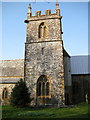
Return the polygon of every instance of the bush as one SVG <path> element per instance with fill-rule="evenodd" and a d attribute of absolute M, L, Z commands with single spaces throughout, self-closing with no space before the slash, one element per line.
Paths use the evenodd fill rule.
<path fill-rule="evenodd" d="M 21 81 L 18 81 L 13 89 L 12 89 L 10 101 L 11 105 L 19 107 L 23 107 L 27 105 L 27 104 L 31 102 L 30 94 L 25 82 L 21 79 L 19 80 Z"/>

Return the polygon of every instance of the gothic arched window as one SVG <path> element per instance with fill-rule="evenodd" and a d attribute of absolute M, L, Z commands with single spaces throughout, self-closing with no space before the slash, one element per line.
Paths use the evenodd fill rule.
<path fill-rule="evenodd" d="M 41 75 L 38 80 L 37 83 L 37 96 L 49 96 L 49 83 L 46 76 L 45 75 Z"/>
<path fill-rule="evenodd" d="M 2 93 L 2 99 L 7 99 L 8 97 L 8 92 L 6 88 L 5 87 Z"/>
<path fill-rule="evenodd" d="M 44 22 L 40 24 L 39 27 L 39 38 L 46 38 L 47 34 L 47 28 Z"/>

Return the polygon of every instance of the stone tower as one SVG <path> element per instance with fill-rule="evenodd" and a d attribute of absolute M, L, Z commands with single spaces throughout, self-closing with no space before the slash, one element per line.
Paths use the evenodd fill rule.
<path fill-rule="evenodd" d="M 36 11 L 36 12 L 35 16 L 32 16 L 31 6 L 29 4 L 27 16 L 27 20 L 25 20 L 25 23 L 27 23 L 26 44 L 25 42 L 25 52 L 24 71 L 24 78 L 30 91 L 31 91 L 31 95 L 34 99 L 32 103 L 34 105 L 39 104 L 37 105 L 54 104 L 60 104 L 64 103 L 65 96 L 64 93 L 64 70 L 63 51 L 62 30 L 61 24 L 61 20 L 62 16 L 60 15 L 60 11 L 58 2 L 56 2 L 56 6 L 55 13 L 51 14 L 51 10 L 46 10 L 45 14 L 43 14 L 42 16 L 41 11 Z"/>

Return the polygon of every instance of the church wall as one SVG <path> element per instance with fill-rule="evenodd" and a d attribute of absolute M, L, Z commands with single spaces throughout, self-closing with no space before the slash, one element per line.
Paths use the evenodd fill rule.
<path fill-rule="evenodd" d="M 75 104 L 83 102 L 87 102 L 88 101 L 89 103 L 90 99 L 90 94 L 89 93 L 90 89 L 89 84 L 90 86 L 90 75 L 88 74 L 84 74 L 78 75 L 80 74 L 77 75 L 73 74 L 72 77 L 72 89 L 73 95 L 72 93 L 73 97 L 73 103 Z"/>
<path fill-rule="evenodd" d="M 17 81 L 24 77 L 24 78 L 31 93 L 31 97 L 35 99 L 31 102 L 34 106 L 38 101 L 36 93 L 37 91 L 37 82 L 39 78 L 42 74 L 46 76 L 49 83 L 50 83 L 49 88 L 49 96 L 44 96 L 44 98 L 49 98 L 49 104 L 55 104 L 62 103 L 71 104 L 73 99 L 74 104 L 86 101 L 86 97 L 88 97 L 89 102 L 90 101 L 90 97 L 89 93 L 90 89 L 90 79 L 89 81 L 90 75 L 72 75 L 72 80 L 71 78 L 70 57 L 64 55 L 63 49 L 62 32 L 61 20 L 62 16 L 60 14 L 60 10 L 58 7 L 58 3 L 56 6 L 55 13 L 51 14 L 51 10 L 46 10 L 46 14 L 41 15 L 41 11 L 36 11 L 36 12 L 35 16 L 32 16 L 31 7 L 29 4 L 27 16 L 27 20 L 25 20 L 27 24 L 26 40 L 25 47 L 25 60 L 0 60 L 0 101 L 1 103 L 1 99 L 3 104 L 7 104 L 10 97 L 10 96 L 12 89 Z M 4 89 L 5 88 L 6 88 L 8 92 L 8 99 L 6 99 L 2 100 L 2 93 Z M 44 27 L 39 25 L 44 24 Z M 42 99 L 44 99 L 43 98 L 41 95 Z"/>
<path fill-rule="evenodd" d="M 8 104 L 9 102 L 8 101 L 13 87 L 15 86 L 16 82 L 18 82 L 22 77 L 23 79 L 24 73 L 24 60 L 22 59 L 18 59 L 16 60 L 0 60 L 0 101 L 2 99 L 2 100 L 3 105 L 4 104 Z M 5 88 L 6 88 L 6 89 L 8 93 L 8 98 L 7 99 L 3 99 L 2 98 L 2 93 Z"/>
<path fill-rule="evenodd" d="M 72 104 L 72 86 L 71 73 L 70 59 L 70 57 L 68 56 L 64 56 L 64 67 L 65 77 L 64 75 L 65 79 L 65 103 L 68 104 Z"/>
<path fill-rule="evenodd" d="M 2 102 L 2 104 L 8 104 L 9 102 L 10 95 L 12 91 L 12 88 L 16 85 L 14 84 L 6 83 L 8 84 L 0 84 L 0 102 Z M 8 92 L 8 98 L 6 99 L 2 99 L 2 95 L 4 88 L 6 88 Z"/>
<path fill-rule="evenodd" d="M 50 82 L 50 98 L 52 97 L 53 99 L 53 97 L 58 100 L 58 99 L 61 100 L 61 98 L 64 102 L 64 75 L 63 60 L 62 41 L 58 41 L 60 42 L 51 42 L 39 43 L 25 44 L 27 45 L 26 50 L 27 54 L 26 52 L 25 69 L 25 81 L 26 81 L 29 88 L 31 92 L 33 98 L 33 95 L 36 100 L 36 86 L 38 78 L 42 75 L 46 75 L 48 79 Z M 42 55 L 42 47 L 44 47 L 44 55 Z"/>
<path fill-rule="evenodd" d="M 32 19 L 31 22 L 27 24 L 27 43 L 34 42 L 40 42 L 47 41 L 60 40 L 61 36 L 60 31 L 60 27 L 56 27 L 56 26 L 60 26 L 60 20 L 58 19 L 53 19 L 53 16 L 52 18 L 51 16 L 52 19 L 49 19 L 49 20 L 45 17 L 42 18 L 46 20 L 41 20 L 43 19 L 34 21 L 34 17 L 32 22 Z M 47 34 L 45 39 L 41 39 L 37 38 L 39 37 L 39 26 L 41 23 L 45 23 L 45 24 L 47 28 L 47 33 L 45 34 Z"/>
<path fill-rule="evenodd" d="M 66 56 L 68 57 L 64 57 L 64 66 L 65 70 L 64 68 L 65 74 L 65 85 L 67 86 L 71 86 L 72 85 L 71 76 L 71 70 L 70 61 L 70 57 Z"/>
<path fill-rule="evenodd" d="M 50 103 L 51 105 L 52 98 L 55 98 L 59 103 L 63 101 L 64 102 L 64 75 L 63 56 L 63 46 L 61 25 L 61 20 L 62 16 L 60 16 L 60 9 L 55 9 L 56 12 L 53 14 L 52 15 L 50 10 L 46 10 L 46 13 L 42 15 L 41 16 L 41 11 L 36 11 L 36 15 L 34 16 L 31 15 L 31 8 L 29 5 L 28 10 L 28 16 L 26 21 L 27 25 L 26 41 L 25 46 L 25 63 L 24 61 L 25 68 L 25 72 L 24 76 L 28 86 L 31 92 L 32 97 L 35 99 L 34 104 L 36 104 L 36 98 L 37 100 L 36 91 L 37 81 L 40 76 L 43 75 L 47 76 L 47 78 L 50 84 L 49 89 L 50 89 L 50 93 L 49 98 L 51 99 Z M 41 97 L 43 97 L 42 95 Z M 45 95 L 44 97 L 46 97 Z"/>

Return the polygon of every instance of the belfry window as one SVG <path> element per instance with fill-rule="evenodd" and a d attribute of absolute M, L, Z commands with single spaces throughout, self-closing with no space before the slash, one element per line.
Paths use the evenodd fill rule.
<path fill-rule="evenodd" d="M 5 87 L 2 93 L 2 99 L 7 99 L 8 97 L 8 92 L 6 88 Z"/>
<path fill-rule="evenodd" d="M 46 76 L 45 75 L 41 75 L 43 76 L 40 76 L 37 82 L 37 96 L 49 96 L 49 83 Z"/>
<path fill-rule="evenodd" d="M 39 38 L 46 38 L 47 34 L 47 28 L 44 22 L 40 24 L 39 27 Z"/>

